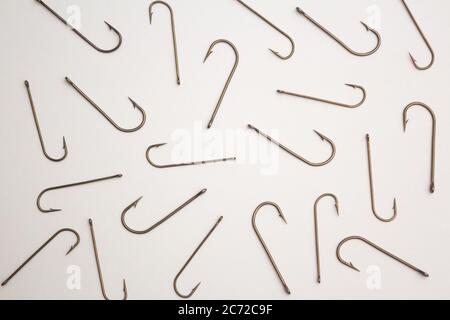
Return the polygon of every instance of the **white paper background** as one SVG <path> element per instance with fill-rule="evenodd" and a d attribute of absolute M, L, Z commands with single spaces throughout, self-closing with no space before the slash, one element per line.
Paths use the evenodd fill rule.
<path fill-rule="evenodd" d="M 266 48 L 288 52 L 289 42 L 234 0 L 170 0 L 175 13 L 182 86 L 176 86 L 168 9 L 156 6 L 152 26 L 148 20 L 148 1 L 95 0 L 60 1 L 48 0 L 48 4 L 66 18 L 66 10 L 74 5 L 81 9 L 81 31 L 101 47 L 111 47 L 117 39 L 103 24 L 104 19 L 120 30 L 124 38 L 122 48 L 111 54 L 97 53 L 38 4 L 31 0 L 1 0 L 0 5 L 0 87 L 1 173 L 0 230 L 0 275 L 4 279 L 57 229 L 70 226 L 80 233 L 81 243 L 71 255 L 64 256 L 73 239 L 68 233 L 57 238 L 0 291 L 0 299 L 102 299 L 87 220 L 93 218 L 108 296 L 120 299 L 122 278 L 127 280 L 130 299 L 174 299 L 173 278 L 220 214 L 225 219 L 179 279 L 180 291 L 187 292 L 199 281 L 203 282 L 194 297 L 200 299 L 303 299 L 353 298 L 376 299 L 413 298 L 450 298 L 449 254 L 450 224 L 448 197 L 450 192 L 448 139 L 450 47 L 449 1 L 440 0 L 407 2 L 436 51 L 436 64 L 426 72 L 415 71 L 407 55 L 410 50 L 423 65 L 430 59 L 428 51 L 400 1 L 301 1 L 303 9 L 357 50 L 367 50 L 375 44 L 373 36 L 365 32 L 359 21 L 375 22 L 382 36 L 382 48 L 366 59 L 352 56 L 295 11 L 298 1 L 246 0 L 249 4 L 288 33 L 296 42 L 296 54 L 285 62 L 273 56 Z M 219 44 L 205 64 L 201 63 L 211 42 L 222 37 L 236 44 L 242 58 L 212 129 L 217 136 L 229 132 L 246 147 L 235 151 L 226 140 L 216 156 L 238 156 L 238 163 L 159 170 L 147 164 L 144 151 L 150 144 L 168 142 L 167 146 L 151 153 L 156 162 L 171 162 L 171 152 L 178 146 L 172 135 L 186 129 L 197 142 L 208 148 L 212 140 L 204 130 L 234 60 L 231 49 Z M 313 168 L 280 151 L 274 163 L 250 163 L 247 150 L 264 140 L 245 127 L 250 122 L 265 132 L 277 132 L 277 138 L 307 158 L 321 160 L 328 156 L 329 149 L 311 130 L 316 129 L 334 140 L 338 149 L 335 160 L 325 167 Z M 355 234 L 364 236 L 430 273 L 428 280 L 367 246 L 356 242 L 346 244 L 343 254 L 363 271 L 356 273 L 338 262 L 334 251 L 340 239 Z M 407 104 L 418 99 L 433 107 L 438 119 L 436 177 L 436 194 L 428 194 L 431 121 L 426 111 L 411 109 L 407 133 L 403 134 L 401 114 Z M 115 130 L 63 80 L 68 75 L 121 125 L 131 127 L 140 119 L 126 97 L 133 97 L 147 112 L 148 122 L 138 133 L 126 134 Z M 278 202 L 290 223 L 284 225 L 270 207 L 262 210 L 257 223 L 293 294 L 286 296 L 251 226 L 252 211 L 260 203 L 267 200 Z M 143 200 L 128 216 L 129 224 L 139 229 L 149 226 L 206 186 L 208 192 L 150 234 L 138 236 L 125 231 L 120 222 L 121 210 L 142 194 Z M 343 83 L 357 83 L 367 88 L 368 99 L 361 108 L 349 110 L 275 94 L 277 88 L 343 101 L 358 101 L 360 92 L 345 87 Z M 339 197 L 342 216 L 336 217 L 331 199 L 321 202 L 319 216 L 323 284 L 316 284 L 313 221 L 313 204 L 317 196 L 330 191 Z M 388 224 L 377 221 L 370 210 L 365 134 L 371 133 L 377 208 L 381 216 L 390 216 L 393 196 L 398 198 L 398 219 Z M 42 199 L 45 206 L 63 208 L 61 213 L 43 214 L 36 209 L 35 198 L 45 187 L 115 174 L 124 173 L 123 179 L 49 193 Z M 70 156 L 62 163 L 52 163 L 42 155 L 23 80 L 29 80 L 48 153 L 56 157 L 62 154 L 62 136 L 66 137 Z M 81 291 L 67 288 L 69 266 L 77 266 L 81 272 Z M 378 291 L 367 285 L 373 277 L 367 271 L 372 265 L 380 269 Z M 208 158 L 214 155 L 184 153 L 184 160 Z M 276 174 L 264 175 L 262 167 L 275 164 Z M 274 145 L 267 150 L 279 152 Z"/>

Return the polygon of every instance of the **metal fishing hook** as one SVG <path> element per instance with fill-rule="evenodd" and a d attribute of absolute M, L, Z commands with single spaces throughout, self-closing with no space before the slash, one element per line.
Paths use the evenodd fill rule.
<path fill-rule="evenodd" d="M 36 201 L 38 209 L 43 213 L 47 213 L 56 212 L 62 211 L 62 209 L 55 209 L 51 208 L 49 209 L 45 209 L 41 206 L 40 202 L 42 197 L 46 192 L 66 188 L 83 185 L 98 182 L 116 178 L 121 178 L 123 174 L 118 174 L 116 175 L 110 176 L 96 179 L 79 182 L 68 184 L 52 187 L 44 189 L 38 196 Z"/>
<path fill-rule="evenodd" d="M 167 144 L 168 143 L 160 143 L 162 144 L 158 144 L 152 145 L 147 148 L 146 155 L 147 160 L 149 164 L 156 168 L 165 168 L 180 167 L 184 166 L 201 165 L 211 163 L 213 163 L 231 161 L 235 161 L 236 157 L 225 158 L 221 159 L 208 160 L 183 163 L 164 165 L 159 165 L 155 163 L 150 159 L 150 155 L 149 154 L 150 150 L 154 148 L 158 148 Z"/>
<path fill-rule="evenodd" d="M 93 48 L 98 51 L 102 53 L 111 53 L 117 50 L 121 46 L 122 42 L 122 36 L 120 32 L 115 28 L 107 22 L 105 20 L 104 22 L 108 27 L 111 31 L 112 31 L 117 35 L 119 39 L 118 43 L 114 48 L 110 49 L 102 49 L 97 46 L 80 32 L 74 27 L 72 26 L 63 18 L 56 12 L 45 3 L 41 0 L 35 0 L 38 2 L 42 5 L 51 13 L 67 26 L 71 28 L 71 30 L 75 33 Z"/>
<path fill-rule="evenodd" d="M 235 56 L 235 62 L 231 72 L 229 75 L 215 108 L 207 127 L 209 129 L 212 127 L 213 123 L 226 92 L 230 83 L 232 79 L 239 62 L 239 54 L 237 49 L 234 45 L 234 44 L 229 41 L 225 39 L 218 39 L 211 44 L 208 50 L 203 62 L 205 63 L 209 56 L 213 53 L 212 48 L 219 43 L 224 43 L 228 45 L 233 49 Z"/>
<path fill-rule="evenodd" d="M 430 184 L 430 188 L 429 186 L 430 193 L 434 193 L 435 189 L 435 154 L 436 146 L 435 148 L 436 142 L 436 117 L 433 111 L 430 107 L 423 103 L 419 102 L 413 102 L 406 106 L 403 112 L 403 128 L 406 133 L 406 127 L 408 122 L 407 115 L 408 111 L 411 107 L 416 106 L 422 107 L 428 111 L 431 116 L 432 120 L 432 132 L 431 153 L 431 161 Z"/>
<path fill-rule="evenodd" d="M 379 33 L 375 30 L 371 28 L 365 23 L 361 21 L 360 23 L 364 26 L 367 31 L 373 33 L 377 39 L 377 43 L 375 47 L 371 50 L 367 52 L 358 52 L 353 50 L 349 47 L 335 35 L 320 24 L 316 21 L 303 10 L 298 7 L 296 9 L 299 14 L 303 16 L 324 32 L 333 39 L 345 49 L 353 55 L 362 57 L 371 55 L 379 49 L 381 45 L 381 37 Z"/>
<path fill-rule="evenodd" d="M 135 230 L 131 228 L 127 225 L 125 220 L 125 216 L 130 209 L 132 208 L 136 208 L 136 207 L 138 203 L 143 197 L 139 198 L 124 209 L 121 216 L 121 222 L 125 229 L 132 233 L 140 235 L 145 234 L 150 232 L 159 226 L 172 217 L 181 210 L 199 197 L 203 194 L 206 193 L 207 189 L 202 189 L 202 190 L 182 204 L 162 219 L 150 227 L 146 229 L 141 231 L 139 230 Z"/>
<path fill-rule="evenodd" d="M 270 142 L 276 145 L 291 155 L 305 163 L 311 166 L 316 167 L 327 165 L 329 163 L 334 159 L 336 153 L 336 149 L 335 145 L 333 141 L 322 134 L 315 130 L 313 131 L 322 139 L 320 140 L 325 141 L 330 144 L 331 148 L 332 148 L 332 152 L 329 158 L 325 161 L 317 163 L 309 161 L 283 145 L 275 140 L 252 125 L 248 124 L 248 128 L 249 128 L 255 131 L 259 134 L 264 137 Z"/>
<path fill-rule="evenodd" d="M 283 31 L 276 26 L 271 22 L 256 11 L 247 5 L 247 4 L 240 0 L 237 0 L 237 1 L 265 22 L 274 29 L 280 33 L 289 40 L 289 41 L 291 45 L 291 49 L 290 53 L 286 56 L 283 56 L 279 54 L 280 53 L 272 49 L 268 49 L 279 58 L 283 60 L 287 60 L 287 59 L 291 58 L 295 51 L 295 44 L 291 37 Z"/>
<path fill-rule="evenodd" d="M 318 230 L 318 225 L 317 210 L 318 204 L 320 200 L 326 197 L 330 197 L 334 199 L 335 203 L 335 206 L 337 214 L 339 215 L 339 204 L 338 199 L 336 195 L 329 193 L 325 193 L 327 194 L 323 194 L 317 198 L 314 204 L 314 217 L 315 237 L 316 259 L 317 278 L 317 282 L 319 283 L 321 282 L 320 261 L 319 245 Z"/>
<path fill-rule="evenodd" d="M 63 146 L 64 154 L 62 157 L 58 158 L 51 158 L 46 151 L 45 146 L 40 128 L 40 127 L 33 100 L 31 92 L 30 85 L 28 81 L 25 81 L 25 85 L 28 93 L 29 100 L 33 115 L 34 120 L 38 134 L 39 139 L 43 153 L 44 153 L 45 157 L 51 161 L 56 162 L 62 161 L 67 157 L 68 153 L 65 137 L 63 135 Z"/>
<path fill-rule="evenodd" d="M 372 211 L 375 217 L 379 220 L 383 222 L 390 222 L 392 221 L 396 218 L 397 214 L 397 209 L 396 198 L 394 198 L 393 205 L 393 216 L 390 218 L 386 219 L 379 216 L 376 211 L 375 204 L 374 188 L 373 183 L 372 162 L 371 158 L 370 139 L 369 134 L 367 134 L 366 137 L 367 148 L 368 164 L 370 188 L 371 203 Z"/>
<path fill-rule="evenodd" d="M 354 89 L 360 89 L 363 95 L 362 98 L 359 103 L 353 104 L 346 104 L 329 100 L 324 99 L 310 96 L 296 93 L 294 93 L 282 90 L 277 90 L 277 93 L 282 94 L 298 97 L 311 100 L 333 105 L 346 108 L 352 108 L 350 109 L 356 108 L 360 106 L 365 102 L 366 98 L 366 90 L 361 86 L 353 84 L 344 84 Z"/>
<path fill-rule="evenodd" d="M 106 294 L 104 284 L 98 253 L 95 236 L 94 230 L 93 223 L 92 219 L 89 219 L 89 222 L 92 240 L 95 256 L 97 269 L 101 288 L 102 294 L 105 300 L 110 300 Z M 126 282 L 124 278 L 123 281 L 123 288 L 124 296 L 122 300 L 127 300 L 128 295 L 127 290 Z"/>
<path fill-rule="evenodd" d="M 360 270 L 353 265 L 352 262 L 347 262 L 341 257 L 340 250 L 344 243 L 351 240 L 358 240 L 362 241 L 388 256 L 404 265 L 413 270 L 421 274 L 423 276 L 428 278 L 429 274 L 419 269 L 413 265 L 400 258 L 370 241 L 360 236 L 351 236 L 342 240 L 338 245 L 336 252 L 337 257 L 340 262 L 346 266 L 356 271 L 360 272 Z"/>
<path fill-rule="evenodd" d="M 26 265 L 42 250 L 54 239 L 61 233 L 65 232 L 69 232 L 73 233 L 76 237 L 76 242 L 70 248 L 67 252 L 66 255 L 67 255 L 75 249 L 78 245 L 80 241 L 80 237 L 76 230 L 65 228 L 58 231 L 52 236 L 40 247 L 23 263 L 0 285 L 4 286 Z"/>
<path fill-rule="evenodd" d="M 423 71 L 429 69 L 434 63 L 435 58 L 435 54 L 432 47 L 431 46 L 425 35 L 421 29 L 414 16 L 404 0 L 401 0 L 408 14 L 412 20 L 415 26 L 425 43 L 430 52 L 431 56 L 431 60 L 429 64 L 425 67 L 421 67 L 417 64 L 417 60 L 415 59 L 411 53 L 409 53 L 410 58 L 416 69 Z"/>
<path fill-rule="evenodd" d="M 193 288 L 189 294 L 183 294 L 178 290 L 177 285 L 177 281 L 185 269 L 194 257 L 216 228 L 223 219 L 223 216 L 221 216 L 208 233 L 205 237 L 197 247 L 193 253 L 188 259 L 181 269 L 177 274 L 174 279 L 173 283 L 173 287 L 175 292 L 179 297 L 184 298 L 186 299 L 191 297 L 195 292 L 198 288 L 200 286 L 201 282 L 200 282 Z"/>
<path fill-rule="evenodd" d="M 118 130 L 122 132 L 128 133 L 135 132 L 141 129 L 144 125 L 146 121 L 146 114 L 143 108 L 140 107 L 134 100 L 129 97 L 129 99 L 136 110 L 136 107 L 141 114 L 142 118 L 142 119 L 140 123 L 137 127 L 129 129 L 122 128 L 111 119 L 98 105 L 81 90 L 78 86 L 73 83 L 74 82 L 67 77 L 64 79 L 90 104 L 110 123 Z"/>
<path fill-rule="evenodd" d="M 280 207 L 276 203 L 272 202 L 263 202 L 257 207 L 253 213 L 252 218 L 252 225 L 254 230 L 270 261 L 279 279 L 283 286 L 286 293 L 291 295 L 291 292 L 281 273 L 276 264 L 274 259 L 271 254 L 256 225 L 256 217 L 260 209 L 265 206 L 273 206 L 277 211 L 280 218 L 287 224 L 287 221 Z"/>
<path fill-rule="evenodd" d="M 171 23 L 172 34 L 173 46 L 175 62 L 176 70 L 176 76 L 177 84 L 179 85 L 181 84 L 180 79 L 180 75 L 178 57 L 177 49 L 176 36 L 175 30 L 174 15 L 173 11 L 170 5 L 163 1 L 155 1 L 150 4 L 149 9 L 149 15 L 150 25 L 152 22 L 152 14 L 153 16 L 152 7 L 156 4 L 161 4 L 167 7 L 170 13 Z"/>

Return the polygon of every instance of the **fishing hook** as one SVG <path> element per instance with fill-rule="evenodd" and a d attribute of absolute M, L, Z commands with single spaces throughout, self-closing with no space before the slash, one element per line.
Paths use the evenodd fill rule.
<path fill-rule="evenodd" d="M 67 26 L 71 28 L 71 30 L 75 33 L 86 42 L 93 48 L 98 51 L 102 53 L 111 53 L 117 50 L 121 46 L 122 42 L 122 36 L 119 31 L 107 22 L 105 20 L 104 22 L 108 27 L 111 31 L 112 31 L 117 35 L 119 39 L 118 43 L 114 48 L 110 49 L 102 49 L 97 46 L 80 32 L 74 27 L 72 26 L 63 18 L 56 12 L 45 3 L 41 0 L 35 0 L 38 2 L 42 5 L 51 13 Z"/>
<path fill-rule="evenodd" d="M 431 59 L 430 63 L 426 66 L 425 67 L 421 67 L 417 64 L 417 60 L 415 59 L 411 53 L 409 53 L 410 58 L 416 69 L 423 71 L 429 69 L 434 63 L 435 58 L 435 54 L 430 44 L 425 35 L 421 29 L 414 16 L 404 0 L 402 0 L 402 2 L 408 14 L 412 20 L 415 26 L 425 43 L 429 50 L 431 55 Z"/>
<path fill-rule="evenodd" d="M 362 241 L 395 260 L 415 271 L 421 274 L 423 276 L 428 278 L 429 274 L 419 269 L 413 265 L 400 258 L 370 241 L 360 236 L 351 236 L 342 240 L 339 244 L 336 250 L 337 257 L 340 262 L 346 266 L 356 271 L 360 272 L 360 270 L 353 265 L 352 262 L 347 262 L 342 258 L 340 254 L 340 250 L 344 243 L 351 240 L 358 240 Z"/>
<path fill-rule="evenodd" d="M 32 110 L 33 116 L 41 146 L 43 152 L 46 158 L 54 162 L 58 162 L 62 161 L 67 157 L 68 153 L 65 137 L 63 135 L 63 145 L 64 155 L 60 158 L 51 158 L 46 151 L 45 146 L 40 128 L 40 127 L 33 100 L 31 92 L 30 85 L 28 81 L 25 81 L 25 85 L 27 90 L 30 104 Z"/>
<path fill-rule="evenodd" d="M 202 190 L 182 204 L 162 219 L 150 227 L 146 229 L 141 231 L 132 229 L 126 224 L 125 217 L 126 213 L 132 208 L 136 208 L 136 207 L 138 203 L 143 197 L 138 198 L 138 199 L 123 210 L 121 217 L 122 224 L 125 228 L 127 230 L 132 233 L 142 235 L 150 232 L 159 226 L 172 217 L 181 210 L 199 197 L 203 194 L 206 193 L 207 189 L 202 189 Z"/>
<path fill-rule="evenodd" d="M 149 15 L 150 25 L 152 22 L 152 14 L 153 16 L 152 7 L 156 4 L 161 4 L 167 7 L 170 13 L 171 23 L 172 34 L 173 46 L 175 62 L 176 70 L 176 74 L 177 84 L 179 85 L 181 84 L 180 79 L 180 75 L 178 57 L 177 49 L 176 36 L 175 30 L 174 15 L 173 11 L 170 5 L 163 1 L 155 1 L 150 4 L 149 9 Z"/>
<path fill-rule="evenodd" d="M 91 234 L 94 251 L 95 255 L 96 263 L 102 294 L 105 300 L 110 300 L 107 296 L 105 291 L 103 278 L 99 259 L 94 230 L 93 223 L 92 219 L 89 219 L 89 223 Z M 126 282 L 124 278 L 123 281 L 123 288 L 124 296 L 122 300 L 127 300 L 128 295 L 127 290 Z"/>
<path fill-rule="evenodd" d="M 230 83 L 232 79 L 239 62 L 239 54 L 237 49 L 234 45 L 234 44 L 229 41 L 225 39 L 218 39 L 211 44 L 208 50 L 203 62 L 205 63 L 209 56 L 213 53 L 212 48 L 219 43 L 223 43 L 227 44 L 233 49 L 235 56 L 235 62 L 231 72 L 229 75 L 215 108 L 207 127 L 209 129 L 212 127 L 213 123 L 218 111 L 226 92 Z"/>
<path fill-rule="evenodd" d="M 38 208 L 42 213 L 46 213 L 57 212 L 62 211 L 62 209 L 55 209 L 51 208 L 49 209 L 45 209 L 41 206 L 40 202 L 42 197 L 46 192 L 66 188 L 83 185 L 102 181 L 117 178 L 121 178 L 123 174 L 119 174 L 107 177 L 90 180 L 79 182 L 68 184 L 52 187 L 45 189 L 38 195 L 36 203 Z"/>
<path fill-rule="evenodd" d="M 247 5 L 247 4 L 240 0 L 237 0 L 237 1 L 257 16 L 265 22 L 274 29 L 280 33 L 289 40 L 289 41 L 291 45 L 291 49 L 290 53 L 286 56 L 283 56 L 279 54 L 280 53 L 272 49 L 268 49 L 279 58 L 283 60 L 287 60 L 287 59 L 291 58 L 295 51 L 295 44 L 291 37 L 283 31 L 276 26 L 271 22 L 256 11 Z"/>
<path fill-rule="evenodd" d="M 390 218 L 386 219 L 379 216 L 376 211 L 375 204 L 374 188 L 373 183 L 372 162 L 371 158 L 370 139 L 369 134 L 367 134 L 366 137 L 367 148 L 368 164 L 370 188 L 371 203 L 372 211 L 375 217 L 379 220 L 383 222 L 390 222 L 392 221 L 396 218 L 397 214 L 397 209 L 396 198 L 394 198 L 393 205 L 393 216 Z"/>
<path fill-rule="evenodd" d="M 147 160 L 150 164 L 151 165 L 156 168 L 165 168 L 180 167 L 184 166 L 201 165 L 211 163 L 222 162 L 231 161 L 235 161 L 236 157 L 225 158 L 221 159 L 209 160 L 190 162 L 188 163 L 183 163 L 164 165 L 159 165 L 153 162 L 150 158 L 150 157 L 149 153 L 152 148 L 158 148 L 167 144 L 168 143 L 160 143 L 162 144 L 157 144 L 149 146 L 146 152 L 146 156 Z"/>
<path fill-rule="evenodd" d="M 326 197 L 330 197 L 334 199 L 335 202 L 335 206 L 337 214 L 339 215 L 339 204 L 338 199 L 335 195 L 330 193 L 326 193 L 317 198 L 314 204 L 314 216 L 315 238 L 316 255 L 317 283 L 321 283 L 320 261 L 319 245 L 318 230 L 318 225 L 317 210 L 318 204 L 321 199 Z"/>
<path fill-rule="evenodd" d="M 175 292 L 179 297 L 184 298 L 186 299 L 191 297 L 195 292 L 198 288 L 200 286 L 201 282 L 200 282 L 193 288 L 189 294 L 183 294 L 178 290 L 177 285 L 177 281 L 180 276 L 185 269 L 194 257 L 216 228 L 223 219 L 223 216 L 221 216 L 208 233 L 198 246 L 193 253 L 188 259 L 181 269 L 177 274 L 174 279 L 173 283 L 173 287 Z"/>
<path fill-rule="evenodd" d="M 252 218 L 252 225 L 254 230 L 270 261 L 279 279 L 283 286 L 286 293 L 291 295 L 291 292 L 281 273 L 276 264 L 274 259 L 271 254 L 258 229 L 256 223 L 256 217 L 260 209 L 265 206 L 272 206 L 276 209 L 278 213 L 280 218 L 287 224 L 287 220 L 283 214 L 281 209 L 276 203 L 272 202 L 263 202 L 257 207 L 253 213 Z"/>
<path fill-rule="evenodd" d="M 374 29 L 370 28 L 367 24 L 361 21 L 360 22 L 365 28 L 369 32 L 373 33 L 377 39 L 377 43 L 375 47 L 371 50 L 367 52 L 358 52 L 353 50 L 349 47 L 335 35 L 320 24 L 316 21 L 303 10 L 298 7 L 296 9 L 299 14 L 303 16 L 307 19 L 333 39 L 339 44 L 346 50 L 352 54 L 356 56 L 362 57 L 371 55 L 379 49 L 381 45 L 381 37 L 379 33 Z"/>
<path fill-rule="evenodd" d="M 315 167 L 323 166 L 326 165 L 332 161 L 335 156 L 336 150 L 336 149 L 335 145 L 333 141 L 322 134 L 315 130 L 313 131 L 322 139 L 320 140 L 325 141 L 329 143 L 332 149 L 332 151 L 331 155 L 327 160 L 323 162 L 317 163 L 312 162 L 304 158 L 275 140 L 261 131 L 255 127 L 249 124 L 248 123 L 248 128 L 249 128 L 255 131 L 259 134 L 264 137 L 270 142 L 276 145 L 291 155 L 309 165 Z"/>
<path fill-rule="evenodd" d="M 346 104 L 329 100 L 324 99 L 310 96 L 296 93 L 289 92 L 282 90 L 277 90 L 277 93 L 282 94 L 298 97 L 315 101 L 322 102 L 328 104 L 335 105 L 341 107 L 348 108 L 352 108 L 350 109 L 356 108 L 360 106 L 365 102 L 366 98 L 366 90 L 361 86 L 353 84 L 344 84 L 354 89 L 358 89 L 362 91 L 363 96 L 359 103 L 353 104 Z"/>
<path fill-rule="evenodd" d="M 76 230 L 65 228 L 58 231 L 52 236 L 40 247 L 24 262 L 1 284 L 1 286 L 5 286 L 22 268 L 26 265 L 42 250 L 54 239 L 61 233 L 65 232 L 69 232 L 73 233 L 76 237 L 76 242 L 70 248 L 67 252 L 66 255 L 67 255 L 75 249 L 78 245 L 80 241 L 80 237 Z"/>
<path fill-rule="evenodd" d="M 413 102 L 406 106 L 403 112 L 403 126 L 405 133 L 406 131 L 406 127 L 408 122 L 407 115 L 409 109 L 414 106 L 417 106 L 425 108 L 430 114 L 432 119 L 432 132 L 431 163 L 430 186 L 430 193 L 434 193 L 435 189 L 435 153 L 436 147 L 435 149 L 436 131 L 436 117 L 433 111 L 430 107 L 423 103 L 419 102 Z"/>
<path fill-rule="evenodd" d="M 129 97 L 129 99 L 135 109 L 137 108 L 140 113 L 141 113 L 142 117 L 141 123 L 136 127 L 135 128 L 127 129 L 121 127 L 114 122 L 103 110 L 76 85 L 73 83 L 74 82 L 67 77 L 65 79 L 77 92 L 97 110 L 102 116 L 118 130 L 122 132 L 128 133 L 135 132 L 141 129 L 144 125 L 146 121 L 146 114 L 143 108 L 140 107 L 134 100 Z"/>

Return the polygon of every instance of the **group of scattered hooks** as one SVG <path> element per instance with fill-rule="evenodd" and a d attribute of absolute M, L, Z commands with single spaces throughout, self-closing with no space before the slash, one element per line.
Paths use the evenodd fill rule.
<path fill-rule="evenodd" d="M 148 228 L 136 230 L 126 222 L 126 215 L 142 201 L 142 196 L 130 204 L 121 212 L 121 223 L 126 231 L 138 235 L 147 234 L 171 218 L 202 195 L 206 193 L 208 189 L 202 189 L 183 203 Z M 371 50 L 360 52 L 353 49 L 338 37 L 309 15 L 302 8 L 297 7 L 296 12 L 326 34 L 352 55 L 363 57 L 374 54 L 381 46 L 381 34 L 361 21 L 366 31 L 376 36 L 376 43 Z M 129 100 L 141 115 L 140 123 L 131 128 L 125 128 L 116 123 L 111 117 L 68 77 L 65 77 L 66 82 L 93 107 L 116 129 L 125 133 L 131 133 L 139 130 L 146 124 L 146 111 L 130 97 Z M 204 58 L 205 63 L 218 44 L 225 44 L 233 50 L 235 60 L 207 126 L 208 130 L 212 127 L 229 86 L 237 69 L 240 59 L 238 50 L 233 43 L 225 39 L 219 39 L 211 43 Z M 254 131 L 295 158 L 313 167 L 320 167 L 329 164 L 335 157 L 336 147 L 333 141 L 321 133 L 314 130 L 321 140 L 330 145 L 331 151 L 330 156 L 324 161 L 314 162 L 305 158 L 277 141 L 249 123 L 248 128 Z M 280 218 L 287 224 L 287 220 L 279 205 L 273 202 L 262 202 L 254 211 L 252 217 L 252 226 L 275 271 L 287 294 L 291 292 L 265 242 L 256 224 L 256 218 L 261 208 L 268 206 L 275 208 Z M 427 273 L 361 236 L 351 236 L 344 239 L 337 245 L 336 254 L 338 261 L 350 268 L 359 271 L 352 263 L 342 259 L 341 248 L 348 241 L 359 240 L 424 276 L 428 277 Z M 432 109 L 422 102 L 413 102 L 405 107 L 403 113 L 403 127 L 406 132 L 408 110 L 413 107 L 421 107 L 428 111 L 432 119 L 431 168 L 429 190 L 432 194 L 435 190 L 436 117 Z M 362 96 L 358 103 L 346 103 L 277 89 L 279 94 L 292 96 L 345 108 L 353 109 L 362 106 L 366 100 L 367 92 L 363 86 L 354 84 L 345 84 L 351 88 L 361 90 Z M 107 27 L 118 36 L 118 43 L 110 49 L 102 49 L 71 25 L 42 0 L 36 0 L 45 8 L 93 48 L 102 53 L 112 53 L 122 45 L 122 34 L 105 20 Z M 47 159 L 54 162 L 62 161 L 68 157 L 68 148 L 65 137 L 63 137 L 63 155 L 58 158 L 53 157 L 48 154 L 41 131 L 29 81 L 25 81 L 26 88 L 42 152 Z M 371 151 L 370 138 L 368 134 L 366 136 L 369 182 L 372 212 L 377 219 L 384 222 L 392 222 L 397 217 L 397 199 L 393 200 L 393 214 L 389 219 L 379 215 L 376 210 Z M 323 198 L 332 198 L 335 203 L 336 213 L 340 214 L 338 197 L 330 192 L 317 197 L 313 208 L 317 278 L 317 282 L 321 283 L 320 256 L 319 252 L 318 205 Z M 122 174 L 115 175 L 61 185 L 44 189 L 38 196 L 36 202 L 38 210 L 44 213 L 58 212 L 63 209 L 45 208 L 41 203 L 41 199 L 47 192 L 120 178 Z M 171 26 L 176 77 L 176 84 L 181 85 L 179 57 L 177 47 L 174 12 L 171 6 L 163 1 L 153 1 L 149 7 L 149 22 L 152 23 L 153 7 L 159 3 L 169 9 Z M 173 287 L 177 295 L 183 298 L 191 298 L 201 283 L 196 284 L 187 295 L 178 290 L 177 281 L 183 272 L 223 219 L 222 215 L 209 231 L 174 278 Z M 76 230 L 65 228 L 56 232 L 12 273 L 1 285 L 4 286 L 43 249 L 59 235 L 66 232 L 74 234 L 77 239 L 65 255 L 71 253 L 79 244 L 80 236 Z M 150 150 L 164 146 L 165 142 L 151 145 L 147 148 L 146 157 L 150 165 L 156 168 L 170 168 L 236 160 L 235 157 L 169 164 L 157 164 L 150 157 Z M 269 49 L 274 55 L 283 60 L 291 58 L 295 51 L 295 42 L 289 35 L 243 1 L 235 0 L 290 41 L 291 51 L 284 55 L 273 49 Z M 435 58 L 434 51 L 405 1 L 400 0 L 430 52 L 432 60 L 426 65 L 421 67 L 411 53 L 411 61 L 417 70 L 427 70 L 433 65 Z M 88 219 L 96 265 L 103 299 L 109 300 L 105 288 L 95 234 L 93 220 Z M 127 284 L 123 279 L 123 301 L 128 297 Z"/>

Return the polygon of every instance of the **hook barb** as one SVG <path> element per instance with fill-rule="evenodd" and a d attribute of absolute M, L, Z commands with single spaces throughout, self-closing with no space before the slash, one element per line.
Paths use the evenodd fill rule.
<path fill-rule="evenodd" d="M 151 166 L 161 169 L 164 168 L 169 168 L 186 166 L 201 165 L 212 163 L 231 161 L 235 161 L 237 157 L 232 157 L 220 159 L 208 160 L 199 161 L 184 163 L 171 164 L 165 165 L 161 165 L 157 164 L 150 159 L 150 150 L 156 148 L 158 148 L 167 144 L 168 143 L 158 143 L 160 144 L 155 144 L 148 147 L 146 152 L 146 156 L 147 160 Z"/>
<path fill-rule="evenodd" d="M 313 130 L 320 138 L 323 142 L 324 141 L 331 145 L 332 151 L 330 157 L 326 160 L 322 162 L 317 163 L 309 161 L 285 146 L 278 142 L 268 135 L 264 133 L 252 125 L 248 123 L 248 128 L 253 130 L 259 134 L 264 137 L 270 142 L 276 145 L 294 157 L 311 166 L 316 167 L 327 165 L 329 163 L 334 159 L 336 152 L 336 148 L 334 142 L 326 136 L 315 130 Z"/>
<path fill-rule="evenodd" d="M 217 227 L 223 219 L 223 216 L 221 216 L 210 230 L 208 233 L 200 243 L 192 254 L 188 259 L 181 269 L 177 274 L 174 279 L 173 283 L 173 287 L 176 294 L 180 297 L 185 299 L 189 298 L 195 293 L 199 286 L 200 286 L 201 282 L 200 282 L 194 287 L 193 288 L 189 294 L 184 294 L 179 291 L 177 287 L 177 282 L 179 278 L 185 269 L 189 264 L 194 257 Z"/>
<path fill-rule="evenodd" d="M 242 1 L 241 0 L 237 0 L 238 2 L 246 8 L 253 13 L 267 24 L 277 31 L 285 37 L 287 38 L 290 43 L 291 47 L 290 51 L 287 55 L 283 56 L 279 52 L 272 49 L 269 49 L 274 55 L 283 60 L 287 60 L 292 57 L 295 51 L 295 44 L 292 38 L 287 34 L 267 19 L 259 13 Z"/>
<path fill-rule="evenodd" d="M 126 230 L 130 232 L 135 234 L 142 235 L 150 232 L 168 220 L 176 214 L 203 194 L 208 190 L 205 188 L 193 196 L 175 209 L 163 218 L 154 224 L 150 227 L 144 230 L 135 230 L 128 226 L 125 220 L 125 216 L 130 209 L 136 207 L 138 203 L 143 197 L 139 198 L 124 209 L 121 216 L 121 220 L 122 224 Z"/>
<path fill-rule="evenodd" d="M 375 35 L 377 42 L 375 46 L 372 50 L 365 52 L 358 52 L 352 49 L 348 46 L 341 40 L 335 35 L 315 20 L 310 16 L 303 10 L 297 6 L 296 10 L 300 15 L 304 17 L 325 33 L 335 41 L 346 50 L 350 53 L 356 56 L 363 57 L 371 55 L 379 49 L 381 45 L 381 37 L 379 33 L 374 29 L 370 27 L 365 23 L 361 21 L 360 22 L 365 28 L 369 32 Z"/>
<path fill-rule="evenodd" d="M 206 54 L 203 62 L 205 63 L 209 56 L 213 53 L 213 49 L 216 45 L 220 43 L 224 43 L 231 47 L 234 52 L 235 56 L 235 62 L 226 82 L 212 115 L 207 126 L 207 129 L 210 129 L 212 126 L 216 116 L 218 112 L 227 90 L 236 70 L 239 63 L 239 53 L 237 49 L 233 43 L 228 40 L 224 39 L 218 39 L 211 44 Z"/>

